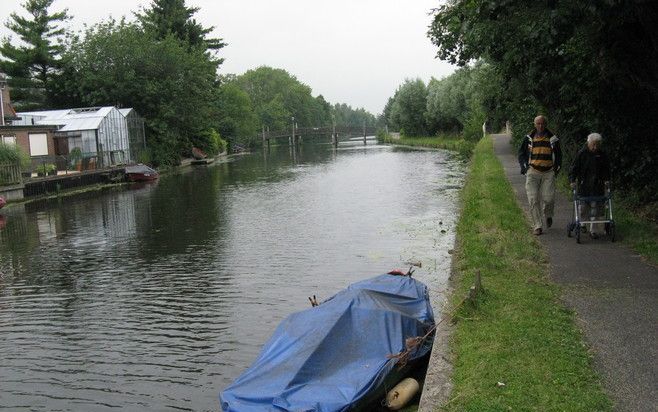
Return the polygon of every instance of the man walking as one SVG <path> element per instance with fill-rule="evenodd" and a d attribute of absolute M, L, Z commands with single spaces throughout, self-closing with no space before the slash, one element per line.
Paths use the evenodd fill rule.
<path fill-rule="evenodd" d="M 552 227 L 555 193 L 555 178 L 561 167 L 561 153 L 559 139 L 551 131 L 546 128 L 547 122 L 543 115 L 539 115 L 534 120 L 534 128 L 529 134 L 525 136 L 518 151 L 518 159 L 521 169 L 521 174 L 526 175 L 526 189 L 533 226 L 533 234 L 541 235 L 543 231 L 543 220 L 545 216 L 547 228 Z"/>

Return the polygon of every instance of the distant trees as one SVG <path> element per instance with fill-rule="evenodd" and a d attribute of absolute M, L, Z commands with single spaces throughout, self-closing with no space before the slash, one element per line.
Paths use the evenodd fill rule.
<path fill-rule="evenodd" d="M 236 84 L 234 76 L 230 78 L 225 77 L 221 80 L 221 84 L 215 92 L 215 101 L 213 105 L 213 116 L 217 121 L 218 124 L 217 129 L 221 136 L 230 139 L 231 143 L 236 144 L 248 145 L 252 144 L 259 132 L 261 124 L 255 113 L 250 96 Z"/>
<path fill-rule="evenodd" d="M 486 67 L 482 64 L 471 67 L 464 67 L 444 79 L 439 80 L 432 78 L 427 86 L 419 79 L 412 80 L 408 79 L 397 89 L 394 95 L 388 101 L 384 109 L 384 115 L 386 123 L 391 129 L 400 131 L 403 135 L 412 136 L 434 135 L 440 132 L 451 133 L 463 133 L 465 137 L 471 140 L 477 140 L 482 134 L 482 124 L 486 120 L 485 101 L 485 95 L 479 91 L 486 89 Z"/>
<path fill-rule="evenodd" d="M 427 128 L 425 118 L 425 113 L 428 91 L 423 81 L 419 79 L 412 80 L 408 78 L 396 91 L 393 103 L 390 110 L 390 118 L 393 124 L 397 125 L 401 133 L 410 136 L 421 136 L 427 134 Z"/>
<path fill-rule="evenodd" d="M 263 66 L 239 75 L 217 75 L 223 60 L 217 55 L 225 45 L 222 39 L 208 37 L 213 29 L 204 27 L 193 18 L 199 8 L 187 7 L 184 0 L 153 0 L 148 7 L 135 14 L 136 22 L 108 20 L 62 40 L 66 32 L 56 25 L 70 18 L 66 12 L 48 13 L 53 0 L 27 0 L 24 6 L 33 18 L 25 19 L 13 12 L 7 26 L 19 35 L 25 46 L 15 45 L 10 38 L 4 39 L 0 47 L 0 69 L 8 73 L 13 100 L 20 110 L 116 105 L 120 107 L 133 107 L 145 117 L 148 153 L 143 153 L 157 166 L 178 164 L 181 156 L 189 156 L 193 145 L 211 154 L 222 149 L 225 140 L 234 145 L 254 145 L 264 126 L 272 130 L 289 128 L 293 117 L 300 127 L 331 125 L 333 119 L 340 125 L 373 125 L 376 119 L 364 110 L 337 104 L 333 106 L 320 95 L 313 97 L 311 88 L 284 70 Z"/>
<path fill-rule="evenodd" d="M 658 155 L 658 140 L 653 135 L 653 120 L 658 116 L 658 35 L 656 29 L 658 13 L 654 3 L 649 1 L 619 0 L 600 2 L 499 2 L 487 0 L 455 0 L 446 3 L 436 9 L 429 35 L 438 48 L 438 57 L 462 65 L 478 59 L 486 61 L 498 92 L 489 88 L 485 106 L 490 117 L 500 122 L 505 116 L 513 122 L 516 137 L 531 128 L 531 119 L 540 111 L 548 115 L 551 126 L 561 137 L 566 154 L 571 155 L 581 146 L 588 132 L 596 131 L 603 134 L 606 148 L 611 155 L 616 178 L 633 191 L 639 202 L 658 204 L 658 180 L 647 178 L 653 175 Z"/>
<path fill-rule="evenodd" d="M 258 128 L 264 126 L 272 130 L 280 130 L 289 128 L 293 117 L 300 127 L 319 126 L 329 126 L 335 119 L 336 125 L 362 126 L 364 122 L 369 126 L 375 126 L 375 117 L 361 108 L 356 110 L 345 104 L 336 104 L 332 106 L 320 95 L 313 98 L 311 88 L 298 80 L 286 71 L 265 66 L 261 66 L 236 77 L 232 82 L 222 88 L 233 84 L 241 89 L 248 96 L 257 120 Z"/>
<path fill-rule="evenodd" d="M 331 110 L 332 115 L 333 115 L 338 126 L 348 126 L 357 127 L 365 125 L 368 127 L 374 127 L 376 124 L 376 117 L 362 108 L 354 109 L 350 106 L 346 104 L 340 104 L 336 103 Z"/>
<path fill-rule="evenodd" d="M 14 12 L 10 14 L 10 19 L 6 22 L 5 26 L 18 35 L 23 44 L 15 45 L 10 37 L 3 38 L 0 47 L 0 54 L 4 57 L 0 61 L 0 70 L 9 76 L 9 83 L 12 90 L 12 101 L 18 110 L 27 110 L 43 107 L 51 104 L 53 97 L 53 79 L 63 67 L 62 56 L 64 49 L 61 40 L 66 31 L 58 25 L 69 19 L 67 10 L 51 13 L 49 9 L 54 0 L 28 0 L 22 5 L 31 17 L 25 18 Z"/>

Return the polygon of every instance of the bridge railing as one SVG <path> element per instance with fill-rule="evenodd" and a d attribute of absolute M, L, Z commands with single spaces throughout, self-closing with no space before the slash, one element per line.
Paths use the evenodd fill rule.
<path fill-rule="evenodd" d="M 335 132 L 340 136 L 363 136 L 365 131 L 365 135 L 374 135 L 377 130 L 375 127 L 366 127 L 365 129 L 361 126 L 338 126 L 334 128 L 331 126 L 325 126 L 321 127 L 303 127 L 295 128 L 295 136 L 301 136 L 305 137 L 312 136 L 331 136 Z M 258 137 L 261 139 L 266 140 L 284 138 L 289 138 L 292 134 L 292 129 L 275 130 L 273 131 L 266 130 Z"/>

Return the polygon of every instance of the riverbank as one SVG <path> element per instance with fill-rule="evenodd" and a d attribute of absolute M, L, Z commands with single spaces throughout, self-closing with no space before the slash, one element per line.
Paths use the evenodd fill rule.
<path fill-rule="evenodd" d="M 107 178 L 100 182 L 93 181 L 92 183 L 76 185 L 69 188 L 61 188 L 56 184 L 55 190 L 47 191 L 43 194 L 24 197 L 20 199 L 14 199 L 7 202 L 8 207 L 14 205 L 31 203 L 63 197 L 76 195 L 89 192 L 111 190 L 134 183 L 126 180 L 125 177 L 119 180 Z M 233 156 L 238 156 L 241 154 L 229 155 L 223 153 L 216 156 L 206 164 L 194 163 L 194 158 L 183 158 L 179 165 L 158 170 L 160 176 L 167 175 L 192 166 L 204 166 L 211 163 L 224 161 Z M 108 174 L 116 172 L 116 170 L 123 170 L 123 168 L 114 169 L 98 170 L 98 174 Z M 78 178 L 82 175 L 77 173 L 69 175 L 62 175 L 61 178 L 69 178 L 73 179 Z"/>
<path fill-rule="evenodd" d="M 453 389 L 444 405 L 445 410 L 568 410 L 572 411 L 611 410 L 611 402 L 603 392 L 597 375 L 593 370 L 591 356 L 575 323 L 574 313 L 564 307 L 560 299 L 560 289 L 550 278 L 545 251 L 528 229 L 528 223 L 519 207 L 501 166 L 495 157 L 491 138 L 486 137 L 476 146 L 469 175 L 462 193 L 463 209 L 458 226 L 453 278 L 454 290 L 449 306 L 457 305 L 473 282 L 475 272 L 480 271 L 485 292 L 478 302 L 478 308 L 461 308 L 454 317 L 455 324 L 450 341 L 453 369 Z"/>
<path fill-rule="evenodd" d="M 576 313 L 576 319 L 592 356 L 595 369 L 601 377 L 602 386 L 613 402 L 613 409 L 620 412 L 653 411 L 658 403 L 658 394 L 655 389 L 658 372 L 658 348 L 655 344 L 658 339 L 658 330 L 655 326 L 658 322 L 658 267 L 652 265 L 630 248 L 626 238 L 621 242 L 612 242 L 606 237 L 591 239 L 587 236 L 578 244 L 566 237 L 566 225 L 572 218 L 572 205 L 570 196 L 557 192 L 553 227 L 537 238 L 547 254 L 551 280 L 560 286 L 561 299 L 568 308 Z M 510 135 L 493 135 L 495 154 L 501 163 L 519 204 L 527 214 L 527 199 L 525 193 L 525 179 L 519 174 L 515 148 L 509 145 Z M 624 228 L 630 239 L 638 236 L 629 228 Z"/>
<path fill-rule="evenodd" d="M 458 153 L 462 158 L 469 158 L 476 144 L 466 140 L 457 135 L 444 135 L 428 137 L 408 137 L 383 133 L 377 136 L 378 142 L 402 146 L 419 147 L 450 150 Z"/>

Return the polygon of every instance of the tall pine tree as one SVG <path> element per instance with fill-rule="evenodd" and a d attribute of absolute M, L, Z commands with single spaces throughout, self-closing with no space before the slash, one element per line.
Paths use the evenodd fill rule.
<path fill-rule="evenodd" d="M 149 9 L 143 9 L 143 13 L 136 13 L 136 16 L 146 31 L 151 31 L 159 40 L 171 34 L 192 48 L 201 48 L 205 51 L 217 51 L 226 45 L 221 38 L 208 38 L 207 36 L 215 27 L 205 28 L 192 17 L 200 9 L 196 7 L 186 7 L 185 0 L 154 0 Z M 221 64 L 222 59 L 218 59 L 216 63 Z"/>
<path fill-rule="evenodd" d="M 70 19 L 66 10 L 50 14 L 48 10 L 55 0 L 27 0 L 22 6 L 29 13 L 30 17 L 26 18 L 12 12 L 5 26 L 18 35 L 23 44 L 17 45 L 13 44 L 11 37 L 5 37 L 0 44 L 0 54 L 3 58 L 0 62 L 0 70 L 9 76 L 9 85 L 12 91 L 12 101 L 18 110 L 29 110 L 37 108 L 48 108 L 52 97 L 52 84 L 53 78 L 61 68 L 61 57 L 64 47 L 59 40 L 65 33 L 65 29 L 58 24 Z"/>

